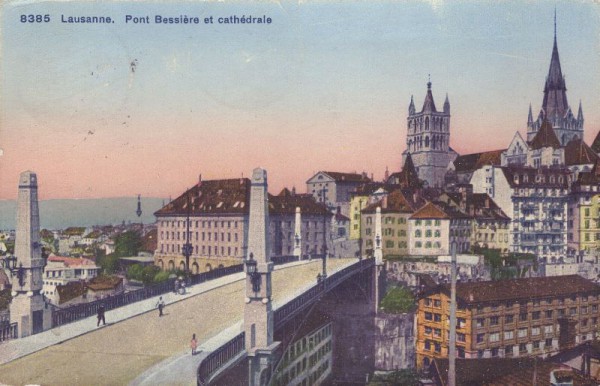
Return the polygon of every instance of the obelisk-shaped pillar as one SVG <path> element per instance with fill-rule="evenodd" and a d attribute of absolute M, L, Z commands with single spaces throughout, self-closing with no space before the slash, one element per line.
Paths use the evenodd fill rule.
<path fill-rule="evenodd" d="M 258 168 L 253 171 L 251 183 L 249 218 L 248 245 L 246 261 L 246 301 L 244 313 L 245 342 L 249 363 L 249 385 L 256 386 L 266 384 L 270 376 L 273 354 L 279 343 L 273 341 L 273 315 L 271 297 L 271 274 L 274 264 L 270 261 L 268 237 L 268 211 L 267 174 L 266 170 Z"/>
<path fill-rule="evenodd" d="M 12 299 L 10 307 L 10 314 L 11 322 L 17 322 L 18 337 L 24 337 L 37 333 L 49 328 L 51 323 L 50 312 L 46 308 L 45 302 L 42 294 L 44 261 L 41 252 L 37 177 L 35 173 L 27 171 L 20 174 L 18 191 L 15 245 L 15 251 L 16 263 L 11 280 L 12 290 Z"/>
<path fill-rule="evenodd" d="M 375 217 L 375 234 L 373 242 L 374 248 L 374 256 L 376 265 L 383 265 L 382 239 L 381 208 L 377 206 Z"/>
<path fill-rule="evenodd" d="M 382 285 L 385 278 L 382 277 L 382 272 L 384 267 L 383 263 L 382 238 L 382 226 L 381 207 L 376 207 L 375 222 L 374 251 L 375 266 L 374 271 L 374 284 L 373 288 L 374 292 L 374 297 L 375 313 L 377 313 L 380 299 L 384 290 Z"/>
<path fill-rule="evenodd" d="M 297 256 L 299 260 L 301 260 L 302 250 L 302 231 L 301 208 L 296 206 L 295 219 L 294 245 L 293 256 Z"/>

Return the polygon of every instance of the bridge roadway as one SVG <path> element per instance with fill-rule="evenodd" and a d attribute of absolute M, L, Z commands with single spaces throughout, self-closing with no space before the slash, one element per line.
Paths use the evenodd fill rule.
<path fill-rule="evenodd" d="M 166 295 L 167 305 L 164 316 L 160 318 L 153 306 L 158 298 L 150 299 L 107 312 L 106 318 L 109 325 L 96 329 L 96 317 L 73 323 L 73 329 L 83 329 L 80 333 L 72 332 L 75 337 L 68 338 L 69 324 L 21 340 L 13 340 L 0 346 L 0 384 L 17 385 L 31 384 L 54 385 L 123 385 L 128 384 L 152 367 L 160 367 L 163 362 L 166 369 L 173 369 L 173 363 L 186 356 L 192 333 L 196 334 L 200 346 L 223 330 L 238 323 L 243 317 L 244 291 L 243 272 L 194 286 L 189 297 L 183 300 L 174 294 Z M 273 298 L 275 307 L 282 305 L 315 282 L 317 274 L 321 271 L 321 260 L 309 262 L 293 263 L 276 267 L 273 276 Z M 329 259 L 327 272 L 333 272 L 355 263 L 357 259 Z M 29 349 L 32 354 L 17 358 L 20 344 L 38 348 Z M 191 374 L 181 374 L 181 381 L 168 382 L 182 384 L 195 379 L 195 372 Z M 197 355 L 191 366 L 194 371 L 203 355 Z M 183 361 L 190 367 L 191 355 Z M 57 343 L 56 337 L 60 335 L 66 335 Z M 124 319 L 111 324 L 115 319 Z M 127 316 L 127 312 L 135 314 Z"/>

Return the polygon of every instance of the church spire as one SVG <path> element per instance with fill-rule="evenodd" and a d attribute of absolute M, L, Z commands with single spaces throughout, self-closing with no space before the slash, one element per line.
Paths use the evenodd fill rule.
<path fill-rule="evenodd" d="M 584 119 L 582 109 L 582 104 L 580 99 L 578 113 L 577 117 L 577 121 L 579 122 L 583 122 Z"/>
<path fill-rule="evenodd" d="M 411 94 L 411 100 L 409 106 L 409 115 L 414 115 L 416 110 L 415 109 L 413 96 Z"/>
<path fill-rule="evenodd" d="M 528 125 L 529 125 L 533 124 L 533 120 L 532 109 L 531 102 L 529 106 L 528 119 L 528 123 L 527 121 Z"/>
<path fill-rule="evenodd" d="M 569 107 L 567 101 L 565 80 L 562 73 L 557 45 L 556 20 L 556 11 L 555 9 L 554 24 L 554 41 L 549 70 L 544 89 L 544 97 L 542 107 L 548 119 L 563 118 Z"/>
<path fill-rule="evenodd" d="M 432 84 L 430 80 L 430 78 L 427 84 L 427 92 L 424 103 L 423 108 L 421 112 L 437 112 L 433 98 L 431 90 L 431 86 Z"/>
<path fill-rule="evenodd" d="M 450 113 L 450 105 L 448 95 L 446 92 L 446 97 L 443 108 L 444 113 Z"/>

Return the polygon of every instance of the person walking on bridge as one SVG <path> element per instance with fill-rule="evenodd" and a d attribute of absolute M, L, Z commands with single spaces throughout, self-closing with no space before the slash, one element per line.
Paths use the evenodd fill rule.
<path fill-rule="evenodd" d="M 196 355 L 197 345 L 196 335 L 194 333 L 193 335 L 190 343 L 191 351 L 192 355 Z"/>
<path fill-rule="evenodd" d="M 165 303 L 161 296 L 160 298 L 159 296 L 159 302 L 158 300 L 157 305 L 159 312 L 159 317 L 162 317 L 163 315 L 163 310 L 165 306 Z"/>
<path fill-rule="evenodd" d="M 105 308 L 103 304 L 100 304 L 97 310 L 97 327 L 99 326 L 101 321 L 102 321 L 103 325 L 105 325 Z"/>

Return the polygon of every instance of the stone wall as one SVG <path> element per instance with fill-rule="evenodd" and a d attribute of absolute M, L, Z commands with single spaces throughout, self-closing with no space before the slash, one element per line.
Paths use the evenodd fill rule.
<path fill-rule="evenodd" d="M 414 333 L 415 313 L 409 313 L 396 315 L 379 313 L 375 318 L 375 333 L 374 337 L 375 351 L 375 371 L 389 371 L 407 368 L 414 368 L 416 355 L 415 350 L 415 335 Z"/>

